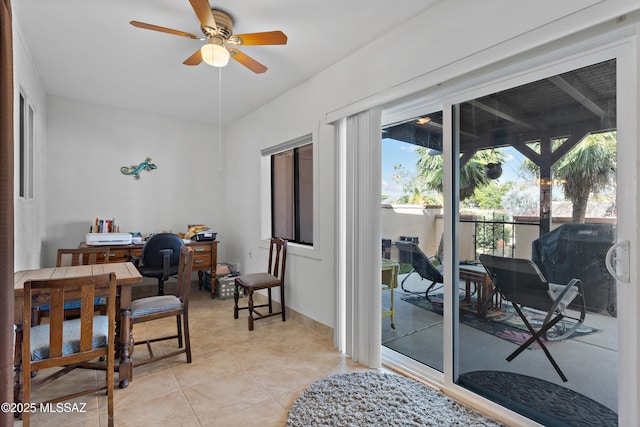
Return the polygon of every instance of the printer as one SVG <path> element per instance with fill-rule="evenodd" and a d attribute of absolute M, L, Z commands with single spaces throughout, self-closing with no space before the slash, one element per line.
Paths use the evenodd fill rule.
<path fill-rule="evenodd" d="M 87 233 L 86 236 L 85 241 L 87 245 L 97 246 L 104 245 L 127 245 L 132 243 L 132 235 L 129 233 Z"/>
<path fill-rule="evenodd" d="M 196 241 L 212 241 L 216 239 L 217 233 L 209 230 L 206 230 L 195 233 L 191 238 L 191 240 Z"/>
<path fill-rule="evenodd" d="M 208 226 L 204 225 L 188 225 L 188 230 L 186 234 L 186 238 L 195 241 L 212 241 L 216 239 L 217 233 L 211 230 Z"/>

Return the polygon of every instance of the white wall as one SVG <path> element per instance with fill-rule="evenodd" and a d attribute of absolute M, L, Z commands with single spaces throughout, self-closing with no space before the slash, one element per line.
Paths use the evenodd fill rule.
<path fill-rule="evenodd" d="M 260 237 L 269 232 L 261 229 L 261 204 L 262 200 L 260 166 L 261 150 L 313 133 L 318 137 L 312 142 L 318 145 L 313 155 L 318 167 L 316 172 L 319 183 L 316 196 L 317 228 L 314 232 L 315 250 L 289 245 L 286 276 L 286 305 L 326 325 L 331 325 L 333 313 L 333 268 L 332 235 L 334 231 L 334 167 L 333 126 L 306 121 L 307 109 L 300 106 L 296 111 L 286 111 L 290 121 L 283 122 L 279 120 L 275 127 L 270 121 L 274 118 L 269 115 L 255 115 L 255 121 L 248 126 L 231 127 L 227 132 L 224 157 L 227 190 L 226 209 L 227 230 L 233 237 L 226 246 L 228 260 L 239 263 L 241 272 L 254 272 L 266 269 L 267 247 Z M 279 107 L 273 107 L 276 115 Z"/>
<path fill-rule="evenodd" d="M 225 142 L 226 160 L 225 180 L 228 190 L 226 215 L 233 240 L 227 247 L 229 259 L 240 263 L 242 270 L 249 271 L 265 267 L 265 252 L 262 248 L 260 222 L 261 179 L 259 164 L 260 150 L 302 136 L 319 126 L 320 163 L 318 196 L 320 231 L 315 237 L 322 250 L 318 258 L 293 255 L 288 258 L 288 276 L 287 305 L 324 324 L 333 326 L 335 229 L 334 224 L 335 200 L 334 135 L 328 127 L 327 122 L 422 90 L 435 89 L 443 82 L 607 20 L 613 21 L 620 14 L 637 8 L 636 2 L 627 0 L 589 1 L 578 0 L 564 1 L 514 2 L 507 0 L 494 0 L 487 2 L 453 0 L 439 3 L 392 32 L 378 39 L 256 111 L 228 126 Z"/>
<path fill-rule="evenodd" d="M 44 156 L 46 145 L 46 116 L 45 95 L 42 85 L 22 36 L 19 24 L 14 21 L 13 26 L 14 78 L 14 130 L 14 171 L 19 171 L 19 114 L 19 94 L 21 90 L 35 111 L 35 127 L 34 166 L 35 190 L 33 199 L 25 199 L 18 197 L 19 191 L 19 181 L 18 176 L 14 174 L 14 192 L 15 196 L 14 211 L 14 231 L 15 235 L 14 270 L 19 270 L 39 267 L 41 263 L 41 249 L 45 239 L 44 204 L 46 194 L 43 185 L 46 172 L 46 163 Z"/>
<path fill-rule="evenodd" d="M 217 128 L 209 125 L 60 98 L 46 96 L 27 47 L 22 38 L 19 23 L 14 20 L 14 44 L 15 128 L 18 129 L 19 90 L 23 92 L 34 107 L 36 115 L 35 176 L 35 195 L 33 201 L 15 197 L 15 270 L 52 266 L 55 262 L 55 251 L 60 247 L 75 247 L 81 242 L 94 218 L 115 218 L 122 231 L 139 231 L 146 234 L 166 230 L 185 231 L 188 223 L 204 223 L 219 231 L 219 259 L 224 260 L 224 241 L 228 236 L 224 222 L 224 208 L 225 192 L 219 160 L 219 141 Z M 141 163 L 148 155 L 159 168 L 151 172 L 143 172 L 139 181 L 120 173 L 120 167 Z M 15 171 L 19 170 L 18 132 L 15 133 Z M 17 176 L 14 193 L 18 194 Z"/>
<path fill-rule="evenodd" d="M 442 214 L 442 208 L 428 208 L 418 205 L 392 205 L 384 204 L 382 207 L 382 230 L 381 234 L 383 238 L 387 238 L 393 241 L 399 240 L 401 236 L 418 237 L 420 249 L 429 256 L 437 254 L 441 238 L 441 233 L 437 233 L 436 228 L 436 217 Z"/>
<path fill-rule="evenodd" d="M 60 247 L 76 247 L 84 238 L 95 218 L 114 218 L 122 232 L 139 231 L 144 234 L 164 231 L 187 232 L 187 224 L 206 224 L 220 231 L 220 260 L 224 255 L 224 242 L 228 234 L 224 232 L 224 206 L 225 194 L 221 171 L 218 166 L 218 132 L 209 125 L 49 96 L 47 102 L 47 193 L 45 265 L 52 265 L 55 261 L 55 251 Z M 138 165 L 147 157 L 151 157 L 158 169 L 141 172 L 139 181 L 119 171 L 122 166 Z"/>

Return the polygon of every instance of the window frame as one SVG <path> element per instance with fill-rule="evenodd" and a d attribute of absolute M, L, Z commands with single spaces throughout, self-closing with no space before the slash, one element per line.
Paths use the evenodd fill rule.
<path fill-rule="evenodd" d="M 36 131 L 35 127 L 36 119 L 36 110 L 24 90 L 19 89 L 18 104 L 17 166 L 16 193 L 20 199 L 27 200 L 31 200 L 35 198 L 35 159 Z"/>
<path fill-rule="evenodd" d="M 262 148 L 260 152 L 261 202 L 261 226 L 260 230 L 261 246 L 267 248 L 272 235 L 272 214 L 271 207 L 272 203 L 271 174 L 271 155 L 306 145 L 311 144 L 313 157 L 312 162 L 313 167 L 312 176 L 313 199 L 312 206 L 312 226 L 313 244 L 303 244 L 291 241 L 288 246 L 288 253 L 321 260 L 321 242 L 319 207 L 319 146 L 318 141 L 319 125 L 318 128 L 306 133 L 300 132 L 297 137 L 292 138 L 284 142 Z"/>
<path fill-rule="evenodd" d="M 313 143 L 309 142 L 280 152 L 271 154 L 271 224 L 271 236 L 285 238 L 290 242 L 309 246 L 313 246 L 313 217 L 311 218 L 310 231 L 302 214 L 303 206 L 305 211 L 309 206 L 303 201 L 303 196 L 300 185 L 309 184 L 301 180 L 311 178 L 311 187 L 313 187 L 313 176 L 301 175 L 301 149 L 310 148 L 313 160 Z M 275 209 L 282 215 L 288 216 L 284 224 L 278 222 L 275 213 Z M 283 202 L 288 204 L 283 207 L 276 207 L 276 203 L 283 195 L 287 200 Z M 280 155 L 292 155 L 291 160 L 282 162 L 278 161 Z M 289 185 L 288 189 L 279 189 L 275 181 Z M 306 230 L 311 232 L 311 240 L 304 239 Z M 313 198 L 310 203 L 313 204 Z M 313 171 L 313 163 L 311 167 Z"/>

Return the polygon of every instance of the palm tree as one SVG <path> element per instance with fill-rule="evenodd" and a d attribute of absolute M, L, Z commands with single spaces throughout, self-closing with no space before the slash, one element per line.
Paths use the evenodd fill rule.
<path fill-rule="evenodd" d="M 492 150 L 484 150 L 475 153 L 467 163 L 463 165 L 460 171 L 459 186 L 460 187 L 459 200 L 461 201 L 473 195 L 476 187 L 488 185 L 490 181 L 485 174 L 485 168 L 488 163 L 503 163 L 504 157 L 500 151 Z M 417 164 L 418 176 L 422 177 L 426 185 L 431 189 L 441 193 L 443 190 L 443 155 L 432 155 L 431 150 L 424 147 L 419 147 L 416 151 L 420 157 Z"/>
<path fill-rule="evenodd" d="M 616 142 L 616 132 L 607 132 L 598 134 L 591 134 L 585 138 L 563 157 L 553 168 L 553 177 L 561 183 L 565 197 L 572 202 L 572 222 L 585 223 L 587 203 L 592 192 L 596 193 L 609 186 L 615 186 L 617 149 Z"/>
<path fill-rule="evenodd" d="M 421 176 L 411 176 L 402 165 L 396 164 L 394 167 L 394 173 L 392 176 L 392 180 L 402 185 L 404 194 L 393 201 L 395 203 L 402 204 L 431 205 L 433 206 L 442 204 L 441 197 L 428 187 Z"/>

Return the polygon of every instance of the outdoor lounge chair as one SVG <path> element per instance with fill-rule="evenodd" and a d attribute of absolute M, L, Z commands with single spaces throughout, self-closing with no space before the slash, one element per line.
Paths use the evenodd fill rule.
<path fill-rule="evenodd" d="M 411 293 L 404 288 L 404 283 L 412 273 L 417 272 L 421 278 L 431 281 L 425 292 L 425 298 L 429 299 L 428 293 L 437 285 L 444 283 L 443 272 L 443 265 L 439 261 L 437 266 L 432 262 L 430 258 L 425 255 L 416 243 L 408 241 L 397 241 L 395 244 L 399 253 L 399 263 L 410 264 L 413 268 L 404 278 L 401 283 L 401 287 L 403 291 Z"/>
<path fill-rule="evenodd" d="M 585 318 L 586 307 L 581 279 L 573 278 L 565 285 L 549 283 L 535 263 L 530 260 L 500 257 L 484 254 L 479 257 L 482 264 L 492 280 L 496 289 L 506 300 L 510 301 L 532 336 L 515 350 L 506 360 L 510 362 L 536 340 L 563 381 L 567 379 L 549 352 L 541 338 L 551 341 L 556 341 L 568 338 L 581 326 Z M 547 313 L 539 330 L 535 331 L 531 324 L 521 309 L 522 305 Z M 547 337 L 547 331 L 566 317 L 576 322 L 558 336 L 553 338 Z M 565 308 L 575 300 L 579 306 L 580 314 L 578 318 L 565 315 Z"/>

